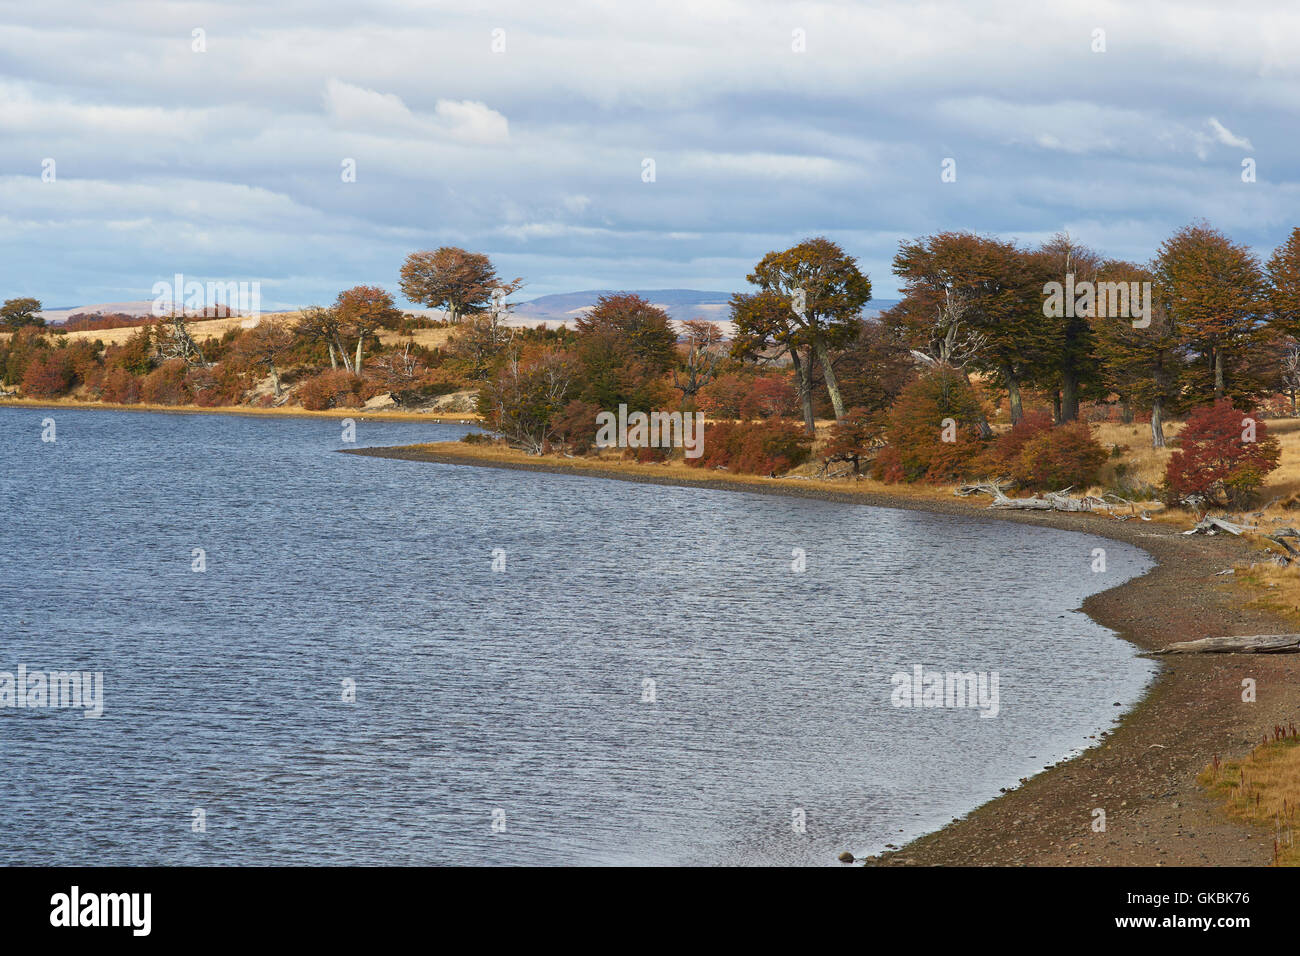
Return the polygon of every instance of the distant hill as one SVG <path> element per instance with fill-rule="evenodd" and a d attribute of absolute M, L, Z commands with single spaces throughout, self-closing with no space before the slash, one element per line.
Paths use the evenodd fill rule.
<path fill-rule="evenodd" d="M 683 289 L 662 289 L 658 290 L 590 290 L 546 295 L 510 305 L 511 324 L 534 326 L 540 324 L 570 324 L 581 314 L 595 305 L 599 297 L 626 291 L 639 295 L 667 312 L 674 320 L 681 321 L 699 318 L 726 324 L 731 293 Z M 49 324 L 57 324 L 78 313 L 118 313 L 140 316 L 150 315 L 152 300 L 128 302 L 103 303 L 58 309 L 46 309 L 41 314 Z M 898 300 L 872 299 L 864 310 L 865 315 L 872 316 L 896 304 Z M 439 310 L 415 308 L 410 312 L 441 318 L 444 314 Z"/>

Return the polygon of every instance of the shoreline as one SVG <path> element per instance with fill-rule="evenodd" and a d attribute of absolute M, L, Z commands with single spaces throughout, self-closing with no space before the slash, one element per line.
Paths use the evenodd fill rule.
<path fill-rule="evenodd" d="M 1057 865 L 1204 866 L 1269 865 L 1273 851 L 1271 832 L 1229 819 L 1196 783 L 1196 774 L 1215 758 L 1238 759 L 1273 725 L 1293 720 L 1300 709 L 1300 656 L 1217 654 L 1160 657 L 1161 668 L 1137 703 L 1089 749 L 1040 772 L 943 827 L 866 862 L 870 865 Z M 1236 538 L 1186 536 L 1170 524 L 1059 512 L 997 511 L 947 493 L 901 493 L 836 488 L 829 482 L 779 480 L 674 469 L 585 459 L 528 461 L 498 451 L 443 442 L 428 445 L 343 449 L 343 453 L 390 459 L 581 475 L 633 482 L 772 494 L 1021 523 L 1077 531 L 1131 544 L 1149 553 L 1156 564 L 1150 571 L 1087 597 L 1081 610 L 1145 654 L 1196 637 L 1295 630 L 1294 623 L 1271 611 L 1251 605 L 1216 573 L 1250 557 L 1250 546 Z M 1241 681 L 1248 676 L 1258 683 L 1258 702 L 1241 702 Z M 1093 832 L 1094 809 L 1106 811 L 1106 831 Z"/>
<path fill-rule="evenodd" d="M 291 408 L 271 408 L 248 406 L 227 406 L 163 405 L 142 403 L 120 404 L 98 402 L 0 398 L 0 408 L 60 409 L 121 411 L 142 413 L 239 415 L 257 417 L 277 417 L 334 419 L 353 418 L 370 420 L 424 422 L 439 424 L 479 424 L 476 413 L 445 413 L 356 408 L 340 408 L 321 410 L 310 410 L 295 406 Z"/>

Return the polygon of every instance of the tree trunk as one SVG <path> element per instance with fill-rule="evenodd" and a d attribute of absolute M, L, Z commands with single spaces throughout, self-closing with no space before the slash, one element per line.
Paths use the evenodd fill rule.
<path fill-rule="evenodd" d="M 273 381 L 275 395 L 277 398 L 281 396 L 282 390 L 279 375 L 274 362 L 269 363 L 270 371 Z"/>
<path fill-rule="evenodd" d="M 1061 414 L 1061 393 L 1059 388 L 1054 391 L 1053 404 L 1053 423 L 1058 425 L 1062 423 Z"/>
<path fill-rule="evenodd" d="M 845 412 L 841 395 L 833 370 L 829 350 L 824 341 L 818 338 L 816 344 L 817 357 L 823 369 L 827 388 L 837 421 L 842 419 Z"/>
<path fill-rule="evenodd" d="M 351 372 L 352 370 L 348 353 L 342 342 L 335 341 L 335 347 L 342 358 L 345 370 Z"/>
<path fill-rule="evenodd" d="M 1133 424 L 1134 418 L 1133 406 L 1129 398 L 1125 397 L 1121 399 L 1121 410 L 1122 408 L 1121 419 L 1123 424 L 1129 425 Z"/>
<path fill-rule="evenodd" d="M 1062 389 L 1059 414 L 1061 423 L 1077 421 L 1079 414 L 1078 379 L 1073 369 L 1067 369 L 1062 374 Z"/>
<path fill-rule="evenodd" d="M 338 366 L 337 358 L 333 342 L 331 341 L 327 343 L 330 361 L 332 369 L 337 370 Z"/>
<path fill-rule="evenodd" d="M 811 438 L 815 438 L 815 420 L 813 411 L 811 375 L 811 356 L 809 356 L 806 370 L 804 364 L 796 349 L 792 348 L 790 352 L 793 367 L 796 374 L 797 387 L 803 410 L 807 434 Z"/>
<path fill-rule="evenodd" d="M 1009 369 L 1004 369 L 1004 377 L 1009 399 L 1011 424 L 1015 425 L 1023 418 L 1023 411 L 1020 384 L 1014 372 Z"/>
<path fill-rule="evenodd" d="M 1223 351 L 1216 348 L 1214 353 L 1215 401 L 1222 399 L 1225 391 L 1224 378 Z"/>
<path fill-rule="evenodd" d="M 1161 448 L 1165 447 L 1165 436 L 1163 431 L 1162 412 L 1162 398 L 1156 398 L 1152 407 L 1150 424 L 1152 435 L 1152 448 Z"/>
<path fill-rule="evenodd" d="M 354 374 L 359 376 L 363 367 L 362 362 L 364 337 L 364 333 L 359 333 L 355 359 L 355 367 Z"/>
<path fill-rule="evenodd" d="M 977 422 L 982 439 L 988 439 L 993 437 L 992 429 L 984 415 L 981 407 L 977 414 Z M 961 374 L 969 387 L 974 391 L 974 387 L 971 382 L 969 373 L 962 369 Z"/>

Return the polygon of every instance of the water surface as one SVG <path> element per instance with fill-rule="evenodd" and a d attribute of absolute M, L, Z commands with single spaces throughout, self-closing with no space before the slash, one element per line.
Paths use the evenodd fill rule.
<path fill-rule="evenodd" d="M 0 709 L 0 841 L 6 862 L 30 864 L 830 864 L 838 851 L 875 852 L 940 826 L 1082 745 L 1139 697 L 1154 666 L 1077 610 L 1084 597 L 1148 569 L 1151 559 L 1134 547 L 1073 532 L 783 497 L 337 455 L 338 448 L 458 438 L 463 426 L 357 421 L 357 446 L 344 444 L 337 421 L 0 407 L 0 669 L 103 671 L 106 709 L 98 721 L 71 710 Z M 890 675 L 915 666 L 1000 674 L 1000 712 L 893 707 Z M 56 419 L 57 442 L 40 441 L 45 417 Z M 1105 548 L 1106 572 L 1093 572 L 1094 548 Z M 193 810 L 204 811 L 207 832 L 192 831 Z M 194 572 L 194 549 L 203 549 L 207 570 Z"/>

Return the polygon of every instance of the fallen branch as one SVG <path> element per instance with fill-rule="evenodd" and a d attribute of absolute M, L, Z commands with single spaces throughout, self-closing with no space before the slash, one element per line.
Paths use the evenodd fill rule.
<path fill-rule="evenodd" d="M 1256 527 L 1236 524 L 1223 519 L 1206 516 L 1199 521 L 1194 527 L 1181 533 L 1185 535 L 1204 533 L 1212 535 L 1222 531 L 1238 536 L 1245 532 L 1256 532 Z"/>
<path fill-rule="evenodd" d="M 1257 635 L 1234 637 L 1214 637 L 1185 642 L 1175 643 L 1152 653 L 1159 654 L 1207 653 L 1300 653 L 1300 633 L 1275 635 Z"/>

